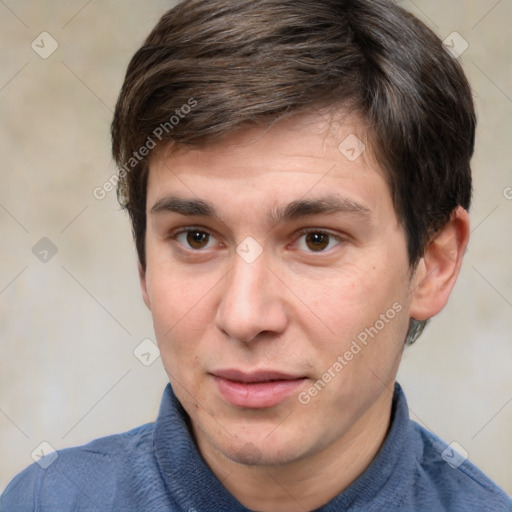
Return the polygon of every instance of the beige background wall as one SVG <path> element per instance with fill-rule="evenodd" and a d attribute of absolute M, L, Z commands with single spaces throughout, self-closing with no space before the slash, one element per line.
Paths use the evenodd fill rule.
<path fill-rule="evenodd" d="M 58 448 L 79 444 L 100 436 L 125 430 L 154 419 L 166 378 L 159 359 L 147 368 L 131 353 L 144 338 L 154 338 L 150 318 L 140 298 L 135 268 L 136 261 L 127 218 L 119 210 L 113 191 L 100 201 L 92 193 L 115 172 L 109 153 L 109 128 L 113 107 L 129 58 L 170 2 L 139 0 L 43 0 L 5 0 L 0 3 L 0 241 L 0 491 L 16 473 L 31 462 L 31 453 L 43 440 Z M 473 233 L 462 274 L 448 307 L 431 325 L 417 344 L 406 351 L 399 377 L 409 399 L 412 416 L 449 442 L 456 441 L 468 451 L 470 459 L 512 494 L 512 151 L 511 0 L 411 0 L 402 2 L 444 38 L 456 30 L 470 45 L 460 58 L 474 88 L 479 114 L 478 144 L 474 164 L 475 191 L 472 213 Z M 49 52 L 52 43 L 48 36 L 37 37 L 45 30 L 59 44 L 55 52 L 43 60 L 31 47 L 33 39 L 39 53 Z"/>

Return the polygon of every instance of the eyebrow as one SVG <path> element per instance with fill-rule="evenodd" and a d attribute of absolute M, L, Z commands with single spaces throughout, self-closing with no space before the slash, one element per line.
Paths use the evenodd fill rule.
<path fill-rule="evenodd" d="M 167 212 L 172 212 L 187 216 L 219 217 L 213 205 L 202 200 L 194 199 L 184 199 L 172 196 L 167 196 L 157 201 L 152 207 L 150 212 L 153 214 L 157 214 Z"/>
<path fill-rule="evenodd" d="M 293 220 L 308 216 L 325 214 L 346 213 L 355 214 L 362 217 L 368 216 L 371 212 L 368 207 L 351 199 L 336 195 L 329 195 L 327 196 L 310 200 L 306 199 L 302 199 L 294 201 L 282 207 L 275 207 L 270 211 L 269 219 L 272 224 L 277 224 L 281 222 Z M 173 196 L 168 196 L 158 200 L 153 206 L 150 211 L 151 214 L 157 214 L 169 212 L 179 214 L 185 216 L 198 216 L 215 218 L 220 219 L 221 217 L 217 210 L 211 203 L 198 199 L 185 199 Z"/>
<path fill-rule="evenodd" d="M 275 224 L 285 221 L 295 220 L 302 217 L 324 214 L 347 213 L 355 214 L 362 217 L 368 217 L 371 212 L 368 207 L 351 199 L 336 195 L 331 195 L 320 198 L 311 200 L 302 199 L 294 201 L 283 207 L 277 207 L 272 210 L 270 214 L 271 222 Z"/>

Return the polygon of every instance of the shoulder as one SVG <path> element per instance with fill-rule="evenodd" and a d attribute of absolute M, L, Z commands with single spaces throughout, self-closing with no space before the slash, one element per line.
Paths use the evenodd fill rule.
<path fill-rule="evenodd" d="M 157 472 L 153 448 L 153 424 L 147 424 L 130 431 L 97 439 L 81 446 L 59 450 L 42 458 L 17 475 L 6 488 L 0 500 L 0 511 L 9 512 L 40 510 L 73 510 L 77 508 L 90 511 L 109 510 L 108 504 L 112 503 L 123 495 L 129 496 L 135 492 L 133 484 L 151 476 Z"/>
<path fill-rule="evenodd" d="M 416 495 L 431 500 L 433 505 L 445 510 L 470 512 L 475 511 L 488 510 L 508 512 L 512 511 L 512 502 L 505 492 L 494 483 L 466 458 L 462 448 L 455 445 L 448 445 L 436 436 L 411 420 L 416 456 L 415 487 Z"/>

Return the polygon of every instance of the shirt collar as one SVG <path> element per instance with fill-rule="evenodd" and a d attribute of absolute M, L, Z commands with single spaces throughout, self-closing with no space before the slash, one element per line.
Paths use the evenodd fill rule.
<path fill-rule="evenodd" d="M 395 382 L 391 413 L 390 424 L 387 435 L 377 454 L 369 466 L 349 487 L 320 509 L 323 512 L 337 512 L 341 510 L 361 511 L 376 510 L 397 510 L 407 491 L 412 487 L 415 473 L 416 457 L 412 444 L 411 433 L 411 426 L 407 401 L 400 385 Z"/>
<path fill-rule="evenodd" d="M 165 389 L 161 403 L 159 414 L 155 425 L 154 440 L 154 447 L 157 460 L 162 474 L 170 494 L 180 508 L 180 512 L 237 512 L 248 511 L 224 487 L 205 463 L 198 450 L 192 436 L 188 415 L 176 397 L 169 383 Z"/>
<path fill-rule="evenodd" d="M 158 417 L 155 425 L 154 448 L 158 463 L 169 492 L 182 511 L 221 512 L 238 512 L 249 511 L 230 494 L 207 466 L 199 453 L 191 433 L 188 416 L 175 395 L 169 383 L 164 392 Z M 369 506 L 376 501 L 382 505 L 398 504 L 407 490 L 411 486 L 414 473 L 415 458 L 410 456 L 411 451 L 410 424 L 407 402 L 400 385 L 396 382 L 393 397 L 390 426 L 385 440 L 376 456 L 365 472 L 340 494 L 318 510 L 322 512 L 335 512 L 348 509 L 355 511 L 369 510 Z"/>

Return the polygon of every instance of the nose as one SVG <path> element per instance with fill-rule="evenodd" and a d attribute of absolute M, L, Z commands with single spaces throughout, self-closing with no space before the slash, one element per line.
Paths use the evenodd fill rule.
<path fill-rule="evenodd" d="M 216 326 L 225 334 L 231 338 L 244 342 L 249 342 L 261 337 L 280 334 L 285 331 L 288 319 L 282 295 L 283 289 L 282 284 L 267 266 L 266 260 L 262 254 L 255 262 L 248 263 L 235 254 L 233 267 L 226 277 L 222 295 L 216 315 Z"/>

